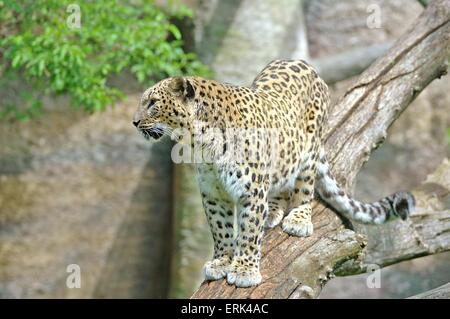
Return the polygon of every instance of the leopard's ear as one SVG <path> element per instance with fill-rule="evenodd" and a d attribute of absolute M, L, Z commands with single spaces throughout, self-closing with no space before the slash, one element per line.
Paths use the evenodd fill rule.
<path fill-rule="evenodd" d="M 182 96 L 185 98 L 190 99 L 194 97 L 195 96 L 195 92 L 194 88 L 188 79 L 187 79 L 183 77 L 173 77 L 175 78 L 171 78 L 168 86 L 170 90 L 174 95 L 178 96 Z"/>

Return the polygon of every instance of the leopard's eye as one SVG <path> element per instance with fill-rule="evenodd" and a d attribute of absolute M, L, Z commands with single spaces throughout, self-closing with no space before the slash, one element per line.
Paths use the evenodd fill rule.
<path fill-rule="evenodd" d="M 147 109 L 149 109 L 158 101 L 155 99 L 150 99 L 149 103 L 147 107 Z"/>

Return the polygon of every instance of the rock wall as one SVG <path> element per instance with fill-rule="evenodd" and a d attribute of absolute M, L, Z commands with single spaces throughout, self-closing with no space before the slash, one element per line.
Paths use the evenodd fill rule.
<path fill-rule="evenodd" d="M 132 115 L 138 102 L 139 94 L 137 90 L 129 99 L 104 112 L 91 115 L 69 108 L 63 98 L 47 99 L 45 114 L 40 118 L 27 122 L 1 122 L 0 130 L 0 298 L 87 298 L 95 296 L 104 297 L 163 297 L 167 295 L 169 243 L 163 241 L 171 232 L 170 219 L 166 216 L 172 201 L 169 197 L 171 184 L 171 160 L 158 154 L 167 154 L 167 143 L 153 147 L 138 135 L 131 123 Z M 66 269 L 69 264 L 78 264 L 81 270 L 81 289 L 69 289 L 66 285 L 67 274 Z"/>

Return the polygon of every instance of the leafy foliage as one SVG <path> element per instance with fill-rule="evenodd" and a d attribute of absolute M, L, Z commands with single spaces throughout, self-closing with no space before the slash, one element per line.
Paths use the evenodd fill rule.
<path fill-rule="evenodd" d="M 447 129 L 447 140 L 449 148 L 450 150 L 450 127 L 448 128 Z"/>
<path fill-rule="evenodd" d="M 141 83 L 149 84 L 161 78 L 185 73 L 206 75 L 208 71 L 204 65 L 199 62 L 194 54 L 185 52 L 182 47 L 182 37 L 179 29 L 169 21 L 170 17 L 185 18 L 192 14 L 186 7 L 178 6 L 167 13 L 150 1 L 115 0 L 76 1 L 80 10 L 79 29 L 76 23 L 76 10 L 71 5 L 75 1 L 61 0 L 0 0 L 0 56 L 2 63 L 0 70 L 1 81 L 5 82 L 19 76 L 25 78 L 31 85 L 33 92 L 28 92 L 23 98 L 29 102 L 24 110 L 15 105 L 4 103 L 0 113 L 0 118 L 12 114 L 17 117 L 26 118 L 40 107 L 39 98 L 42 93 L 68 93 L 73 104 L 89 111 L 101 110 L 114 102 L 123 95 L 119 88 L 112 86 L 108 81 L 111 75 L 120 73 L 125 69 L 130 70 Z"/>

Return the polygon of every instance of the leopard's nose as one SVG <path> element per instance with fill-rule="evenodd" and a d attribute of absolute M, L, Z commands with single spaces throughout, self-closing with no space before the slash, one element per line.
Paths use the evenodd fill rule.
<path fill-rule="evenodd" d="M 138 127 L 138 126 L 140 122 L 140 120 L 136 120 L 138 121 L 133 121 L 133 125 L 136 127 Z"/>

